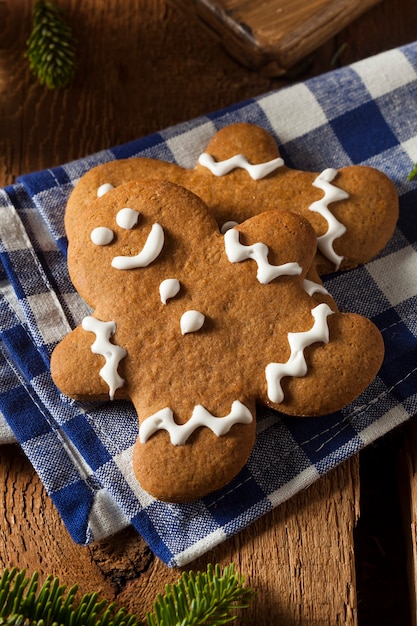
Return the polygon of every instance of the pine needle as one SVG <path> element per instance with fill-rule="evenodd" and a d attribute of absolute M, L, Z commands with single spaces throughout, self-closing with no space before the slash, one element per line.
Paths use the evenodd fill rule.
<path fill-rule="evenodd" d="M 244 577 L 237 576 L 233 565 L 224 568 L 223 573 L 219 566 L 208 565 L 206 572 L 184 572 L 176 584 L 166 586 L 164 596 L 159 595 L 154 605 L 154 613 L 147 613 L 147 626 L 195 626 L 204 624 L 218 626 L 232 622 L 237 618 L 235 610 L 247 608 L 254 596 L 254 590 L 244 586 Z"/>
<path fill-rule="evenodd" d="M 127 614 L 124 609 L 114 611 L 114 604 L 108 604 L 103 600 L 99 601 L 97 593 L 85 594 L 77 604 L 75 599 L 78 588 L 76 584 L 67 591 L 65 585 L 60 585 L 59 580 L 49 575 L 38 593 L 38 572 L 34 573 L 30 579 L 26 577 L 25 570 L 19 571 L 15 568 L 4 570 L 0 583 L 0 625 L 13 626 L 142 626 L 143 622 L 139 621 L 135 616 Z"/>
<path fill-rule="evenodd" d="M 417 177 L 417 163 L 416 163 L 410 173 L 408 174 L 407 179 L 408 180 L 412 180 Z"/>
<path fill-rule="evenodd" d="M 50 0 L 35 0 L 32 31 L 27 41 L 27 47 L 26 56 L 29 61 L 30 68 L 41 84 L 45 85 L 50 89 L 65 87 L 75 74 L 76 68 L 75 43 L 70 27 L 66 23 L 63 10 Z"/>
<path fill-rule="evenodd" d="M 66 586 L 60 584 L 58 578 L 48 576 L 39 591 L 38 573 L 34 573 L 30 579 L 26 577 L 25 570 L 18 571 L 18 569 L 4 570 L 0 583 L 0 626 L 144 626 L 145 622 L 139 620 L 123 608 L 116 611 L 114 604 L 99 599 L 97 593 L 87 593 L 80 600 L 76 600 L 78 586 L 74 585 L 67 591 Z M 219 565 L 209 565 L 206 572 L 184 572 L 176 584 L 166 586 L 164 595 L 158 595 L 154 605 L 154 614 L 148 613 L 146 617 L 146 626 L 196 626 L 204 624 L 218 626 L 232 622 L 237 618 L 236 610 L 247 608 L 254 595 L 254 590 L 244 586 L 244 578 L 237 575 L 232 564 L 221 571 Z"/>

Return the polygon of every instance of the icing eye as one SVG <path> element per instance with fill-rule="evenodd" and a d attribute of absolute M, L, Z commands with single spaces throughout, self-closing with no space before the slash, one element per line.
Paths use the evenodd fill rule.
<path fill-rule="evenodd" d="M 108 183 L 104 183 L 98 188 L 97 193 L 97 197 L 101 197 L 111 190 L 115 188 L 114 187 L 112 184 Z"/>
<path fill-rule="evenodd" d="M 122 228 L 127 230 L 133 228 L 137 223 L 139 216 L 139 212 L 134 210 L 130 208 L 124 208 L 119 210 L 116 216 L 116 223 Z"/>
<path fill-rule="evenodd" d="M 104 227 L 100 226 L 93 229 L 90 236 L 92 241 L 95 245 L 102 246 L 108 245 L 112 241 L 114 237 L 114 233 L 111 229 Z"/>

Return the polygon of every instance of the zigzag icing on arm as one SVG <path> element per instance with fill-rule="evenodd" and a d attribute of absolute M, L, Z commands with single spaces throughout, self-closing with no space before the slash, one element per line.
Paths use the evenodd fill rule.
<path fill-rule="evenodd" d="M 308 279 L 304 279 L 302 284 L 303 288 L 306 292 L 308 295 L 312 296 L 316 293 L 319 293 L 325 295 L 330 295 L 328 291 L 324 286 L 323 284 L 317 283 L 313 281 Z"/>
<path fill-rule="evenodd" d="M 247 407 L 239 401 L 234 401 L 229 414 L 223 417 L 217 417 L 208 412 L 202 405 L 196 405 L 193 410 L 191 418 L 185 424 L 179 425 L 174 420 L 173 411 L 168 407 L 165 408 L 152 415 L 142 422 L 139 429 L 139 439 L 141 443 L 145 443 L 153 434 L 159 430 L 166 430 L 169 434 L 172 445 L 184 445 L 190 436 L 197 428 L 203 427 L 209 428 L 216 436 L 222 436 L 228 433 L 231 428 L 234 424 L 250 424 L 253 420 L 253 416 Z"/>
<path fill-rule="evenodd" d="M 198 160 L 199 164 L 209 169 L 214 176 L 222 176 L 237 168 L 241 169 L 245 169 L 254 180 L 258 180 L 265 177 L 280 167 L 284 165 L 283 159 L 279 157 L 264 163 L 256 164 L 251 164 L 243 154 L 237 154 L 225 160 L 216 162 L 210 154 L 206 153 L 202 153 Z"/>
<path fill-rule="evenodd" d="M 338 172 L 330 167 L 319 174 L 312 184 L 324 192 L 324 197 L 316 201 L 309 206 L 309 210 L 320 213 L 328 224 L 328 229 L 326 233 L 317 238 L 317 244 L 319 249 L 323 255 L 334 263 L 336 269 L 338 269 L 344 257 L 339 255 L 334 251 L 333 245 L 335 239 L 343 235 L 347 228 L 338 221 L 328 208 L 329 204 L 337 201 L 346 199 L 350 196 L 347 192 L 330 183 L 336 176 Z"/>
<path fill-rule="evenodd" d="M 95 354 L 99 354 L 105 358 L 105 364 L 100 371 L 100 375 L 109 387 L 109 396 L 112 401 L 116 390 L 124 385 L 124 379 L 120 377 L 117 370 L 119 363 L 127 354 L 125 349 L 110 342 L 110 337 L 116 332 L 116 324 L 112 321 L 104 322 L 90 316 L 86 316 L 82 321 L 82 328 L 87 331 L 92 332 L 97 336 L 91 347 L 91 351 Z"/>
<path fill-rule="evenodd" d="M 297 275 L 301 274 L 302 270 L 301 266 L 295 262 L 291 262 L 276 266 L 270 264 L 267 258 L 269 250 L 264 243 L 260 242 L 247 246 L 240 243 L 239 238 L 239 231 L 233 228 L 224 233 L 225 252 L 231 264 L 249 259 L 253 260 L 258 264 L 257 277 L 258 281 L 262 284 L 267 284 L 277 277 L 283 275 Z"/>
<path fill-rule="evenodd" d="M 286 363 L 272 363 L 268 364 L 265 371 L 267 383 L 267 393 L 270 401 L 278 404 L 284 400 L 284 394 L 281 385 L 281 379 L 286 376 L 302 377 L 306 375 L 307 371 L 307 364 L 304 355 L 304 349 L 316 342 L 322 342 L 326 344 L 329 342 L 329 331 L 327 323 L 327 317 L 333 313 L 328 304 L 322 303 L 313 308 L 311 312 L 314 318 L 314 324 L 310 330 L 296 333 L 288 333 L 288 340 L 291 351 L 289 359 Z"/>

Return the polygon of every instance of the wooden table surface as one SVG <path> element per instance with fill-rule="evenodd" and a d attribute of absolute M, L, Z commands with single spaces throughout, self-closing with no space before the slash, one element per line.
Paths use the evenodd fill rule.
<path fill-rule="evenodd" d="M 378 4 L 300 63 L 286 77 L 266 78 L 240 65 L 227 54 L 218 39 L 195 18 L 192 0 L 61 0 L 78 41 L 79 65 L 76 77 L 67 90 L 47 91 L 33 79 L 23 55 L 31 23 L 32 0 L 0 0 L 0 187 L 11 183 L 22 173 L 50 167 L 147 134 L 262 93 L 414 40 L 417 36 L 417 4 L 415 0 L 385 0 Z M 361 512 L 360 460 L 357 456 L 191 565 L 195 569 L 205 568 L 207 562 L 234 563 L 250 585 L 258 590 L 257 600 L 244 615 L 246 623 L 262 626 L 271 624 L 320 626 L 359 624 L 355 563 L 354 529 Z M 26 568 L 28 573 L 38 570 L 42 578 L 51 572 L 69 585 L 78 581 L 83 592 L 94 590 L 142 617 L 164 585 L 177 579 L 180 571 L 169 569 L 152 555 L 143 541 L 131 528 L 110 539 L 88 547 L 74 545 L 32 467 L 16 445 L 0 448 L 0 566 Z"/>

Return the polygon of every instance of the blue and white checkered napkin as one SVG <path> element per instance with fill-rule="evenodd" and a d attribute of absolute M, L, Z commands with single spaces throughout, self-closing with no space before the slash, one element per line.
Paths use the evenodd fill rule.
<path fill-rule="evenodd" d="M 0 348 L 0 409 L 4 417 L 1 433 L 5 442 L 11 438 L 10 428 L 39 475 L 75 541 L 83 544 L 109 535 L 132 523 L 158 557 L 171 566 L 182 566 L 240 530 L 397 425 L 417 412 L 417 183 L 406 179 L 417 157 L 417 42 L 310 80 L 166 130 L 146 138 L 49 170 L 20 177 L 17 183 L 0 192 Z M 164 159 L 192 168 L 217 128 L 239 121 L 248 121 L 263 126 L 275 136 L 287 165 L 312 172 L 354 164 L 368 164 L 385 172 L 395 182 L 400 196 L 401 213 L 395 236 L 380 256 L 362 268 L 328 277 L 326 285 L 342 310 L 354 311 L 372 319 L 381 330 L 386 346 L 386 358 L 377 378 L 355 402 L 337 414 L 316 419 L 288 418 L 264 409 L 259 410 L 257 443 L 246 466 L 228 487 L 192 504 L 175 505 L 158 502 L 139 488 L 131 472 L 132 448 L 137 435 L 137 417 L 127 401 L 88 406 L 62 397 L 51 381 L 48 364 L 52 348 L 88 312 L 69 281 L 66 266 L 66 243 L 63 225 L 64 205 L 76 181 L 93 165 L 118 158 L 142 155 Z"/>

